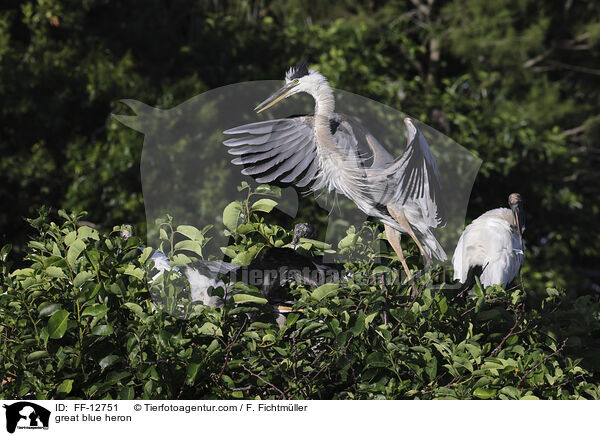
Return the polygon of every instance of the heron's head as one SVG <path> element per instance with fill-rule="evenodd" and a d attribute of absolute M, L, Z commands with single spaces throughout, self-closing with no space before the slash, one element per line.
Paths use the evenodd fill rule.
<path fill-rule="evenodd" d="M 508 203 L 514 215 L 515 225 L 517 228 L 521 242 L 521 246 L 524 252 L 524 246 L 522 238 L 522 234 L 525 229 L 525 215 L 524 211 L 523 200 L 520 194 L 516 193 L 513 193 L 509 195 Z"/>
<path fill-rule="evenodd" d="M 289 69 L 285 76 L 285 85 L 271 96 L 257 106 L 254 110 L 259 113 L 265 110 L 286 98 L 300 92 L 306 92 L 314 96 L 316 92 L 324 86 L 329 86 L 325 77 L 317 71 L 308 68 L 305 59 L 296 66 Z"/>
<path fill-rule="evenodd" d="M 300 239 L 303 238 L 311 239 L 316 237 L 317 234 L 315 226 L 309 223 L 300 223 L 295 225 L 294 229 L 294 233 L 293 240 L 291 245 L 294 250 L 300 245 Z"/>

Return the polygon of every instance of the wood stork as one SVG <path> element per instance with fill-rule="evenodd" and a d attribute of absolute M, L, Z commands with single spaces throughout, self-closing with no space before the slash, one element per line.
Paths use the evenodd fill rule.
<path fill-rule="evenodd" d="M 509 203 L 510 209 L 504 208 L 493 209 L 483 214 L 466 227 L 460 238 L 453 256 L 454 280 L 458 280 L 462 283 L 472 281 L 479 270 L 481 284 L 486 287 L 497 284 L 502 285 L 504 289 L 517 275 L 525 255 L 525 247 L 522 236 L 525 229 L 525 219 L 523 201 L 519 193 L 514 193 L 509 196 Z"/>

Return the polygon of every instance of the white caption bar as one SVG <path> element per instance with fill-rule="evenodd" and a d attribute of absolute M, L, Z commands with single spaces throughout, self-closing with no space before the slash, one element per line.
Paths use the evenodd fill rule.
<path fill-rule="evenodd" d="M 571 434 L 585 431 L 596 425 L 597 402 L 559 401 L 546 402 L 538 401 L 283 401 L 161 401 L 156 400 L 108 401 L 16 401 L 1 401 L 0 434 L 36 435 L 36 430 L 44 430 L 43 435 L 53 434 L 85 436 L 102 435 L 112 432 L 148 435 L 171 435 L 175 432 L 191 431 L 195 434 L 225 434 L 262 435 L 273 433 L 288 435 L 325 434 L 373 434 L 374 430 L 388 429 L 401 434 L 422 434 L 464 435 L 478 431 L 487 435 L 526 434 Z"/>

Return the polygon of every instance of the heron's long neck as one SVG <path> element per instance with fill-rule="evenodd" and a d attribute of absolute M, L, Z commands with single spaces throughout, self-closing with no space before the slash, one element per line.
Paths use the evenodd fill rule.
<path fill-rule="evenodd" d="M 312 94 L 315 100 L 315 116 L 324 119 L 328 121 L 330 117 L 333 113 L 335 104 L 332 89 L 325 83 L 319 86 Z"/>
<path fill-rule="evenodd" d="M 318 147 L 332 151 L 337 151 L 330 129 L 330 125 L 329 121 L 334 111 L 335 104 L 332 90 L 326 82 L 319 85 L 315 91 L 311 92 L 311 94 L 315 100 L 315 119 L 314 124 Z"/>
<path fill-rule="evenodd" d="M 315 110 L 314 125 L 316 148 L 321 170 L 321 185 L 316 185 L 326 187 L 331 192 L 338 192 L 353 200 L 360 209 L 368 213 L 371 209 L 364 191 L 363 177 L 355 150 L 339 146 L 331 131 L 330 120 L 334 112 L 334 101 L 333 92 L 326 81 L 322 81 L 311 94 L 315 99 Z"/>

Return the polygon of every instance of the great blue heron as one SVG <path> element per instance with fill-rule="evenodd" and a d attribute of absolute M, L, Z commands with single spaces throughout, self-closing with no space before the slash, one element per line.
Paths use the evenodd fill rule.
<path fill-rule="evenodd" d="M 525 247 L 522 236 L 525 226 L 525 221 L 523 201 L 519 193 L 514 193 L 509 195 L 509 203 L 510 209 L 504 208 L 493 209 L 483 214 L 466 227 L 460 238 L 452 259 L 454 268 L 454 279 L 463 282 L 473 281 L 476 274 L 480 274 L 481 284 L 486 287 L 496 284 L 501 285 L 505 288 L 517 276 L 525 254 Z"/>
<path fill-rule="evenodd" d="M 259 113 L 291 95 L 302 92 L 310 94 L 315 100 L 314 115 L 297 116 L 253 123 L 226 130 L 224 134 L 244 134 L 223 143 L 230 148 L 228 153 L 239 156 L 231 161 L 235 164 L 246 166 L 241 173 L 252 176 L 260 183 L 280 182 L 292 183 L 301 188 L 309 186 L 309 192 L 316 192 L 322 189 L 343 194 L 350 199 L 366 214 L 377 218 L 384 223 L 387 238 L 400 260 L 410 280 L 412 275 L 403 255 L 401 244 L 401 233 L 408 233 L 415 242 L 429 266 L 433 259 L 446 260 L 446 254 L 431 229 L 445 226 L 446 218 L 441 202 L 439 175 L 434 158 L 422 133 L 410 118 L 403 119 L 409 135 L 407 149 L 401 157 L 394 159 L 388 151 L 380 145 L 373 135 L 354 118 L 348 115 L 335 113 L 333 91 L 324 76 L 302 62 L 287 72 L 284 86 L 256 107 L 255 111 Z"/>

